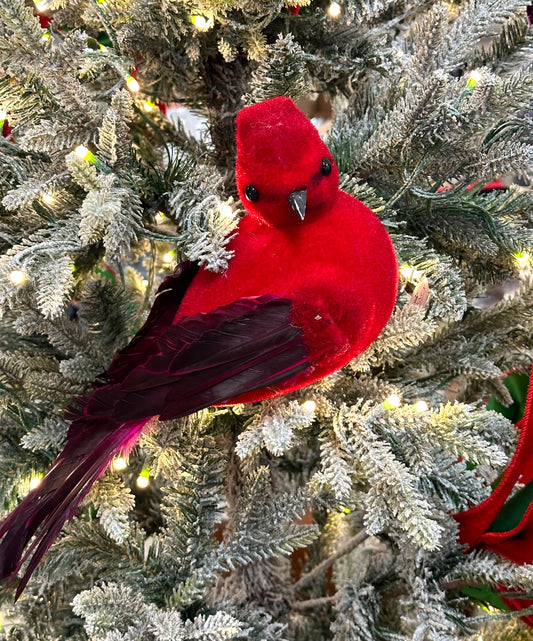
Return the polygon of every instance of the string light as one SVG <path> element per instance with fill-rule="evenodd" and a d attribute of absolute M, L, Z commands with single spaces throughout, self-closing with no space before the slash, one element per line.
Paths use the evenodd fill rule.
<path fill-rule="evenodd" d="M 51 193 L 47 192 L 47 193 L 42 194 L 41 198 L 44 203 L 50 205 L 54 203 L 55 202 L 55 198 L 54 197 Z"/>
<path fill-rule="evenodd" d="M 407 281 L 413 280 L 417 280 L 421 277 L 422 273 L 418 270 L 412 266 L 407 264 L 400 267 L 400 273 Z"/>
<path fill-rule="evenodd" d="M 333 18 L 337 18 L 341 13 L 342 9 L 340 4 L 336 2 L 331 2 L 327 10 L 329 15 Z"/>
<path fill-rule="evenodd" d="M 142 285 L 145 289 L 147 287 L 149 283 L 147 279 L 143 279 L 142 281 Z"/>
<path fill-rule="evenodd" d="M 40 12 L 41 12 L 45 11 L 48 7 L 48 1 L 46 0 L 41 0 L 37 2 L 35 2 L 36 9 Z"/>
<path fill-rule="evenodd" d="M 163 259 L 164 262 L 169 263 L 173 261 L 174 259 L 175 253 L 173 252 L 166 252 L 168 253 L 164 254 Z"/>
<path fill-rule="evenodd" d="M 119 458 L 114 459 L 113 464 L 114 469 L 118 471 L 124 470 L 127 466 L 127 463 L 125 459 L 121 457 L 117 457 Z"/>
<path fill-rule="evenodd" d="M 9 277 L 10 281 L 15 285 L 20 285 L 25 281 L 26 277 L 23 271 L 17 269 L 10 272 Z"/>
<path fill-rule="evenodd" d="M 42 480 L 42 475 L 40 476 L 35 476 L 30 479 L 29 487 L 31 491 L 32 490 L 33 490 L 39 486 Z"/>
<path fill-rule="evenodd" d="M 222 217 L 228 217 L 232 216 L 233 212 L 232 206 L 226 203 L 220 205 L 219 208 L 220 213 Z"/>
<path fill-rule="evenodd" d="M 399 406 L 401 402 L 400 396 L 394 393 L 390 395 L 387 398 L 384 402 L 384 407 L 387 409 L 391 409 L 395 408 Z"/>
<path fill-rule="evenodd" d="M 312 400 L 308 400 L 303 403 L 303 409 L 308 412 L 314 412 L 316 409 L 316 402 Z"/>
<path fill-rule="evenodd" d="M 130 75 L 126 79 L 126 85 L 130 91 L 134 92 L 138 92 L 140 90 L 140 86 L 138 82 L 134 77 Z"/>
<path fill-rule="evenodd" d="M 50 40 L 51 36 L 52 35 L 48 32 L 46 32 L 42 35 L 41 40 L 44 41 Z"/>
<path fill-rule="evenodd" d="M 7 117 L 7 113 L 4 109 L 0 109 L 0 122 L 3 122 L 6 118 Z"/>
<path fill-rule="evenodd" d="M 525 269 L 532 260 L 531 254 L 527 251 L 517 252 L 513 256 L 518 265 L 520 269 Z"/>
<path fill-rule="evenodd" d="M 145 111 L 150 112 L 154 109 L 155 105 L 155 104 L 152 100 L 148 100 L 144 103 L 143 107 Z"/>
<path fill-rule="evenodd" d="M 475 70 L 473 70 L 470 74 L 467 81 L 467 86 L 472 88 L 481 80 L 482 76 L 482 75 L 479 71 Z"/>
<path fill-rule="evenodd" d="M 206 31 L 211 28 L 212 24 L 211 20 L 200 14 L 191 16 L 191 21 L 196 28 L 201 31 Z"/>
<path fill-rule="evenodd" d="M 421 413 L 427 411 L 428 409 L 428 404 L 423 400 L 419 400 L 415 405 L 415 409 L 416 411 Z"/>
<path fill-rule="evenodd" d="M 156 222 L 160 223 L 165 219 L 165 215 L 161 212 L 159 211 L 155 214 L 155 218 Z"/>
<path fill-rule="evenodd" d="M 136 481 L 137 486 L 142 489 L 148 487 L 149 483 L 149 470 L 147 469 L 143 469 Z"/>
<path fill-rule="evenodd" d="M 88 162 L 95 162 L 95 158 L 94 154 L 87 149 L 84 145 L 80 145 L 75 148 L 74 152 L 76 156 L 87 161 Z"/>

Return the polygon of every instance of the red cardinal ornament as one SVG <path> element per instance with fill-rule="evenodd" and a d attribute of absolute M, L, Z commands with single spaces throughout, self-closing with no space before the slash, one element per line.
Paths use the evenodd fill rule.
<path fill-rule="evenodd" d="M 492 494 L 480 504 L 466 511 L 456 514 L 455 518 L 459 524 L 459 540 L 470 546 L 490 550 L 518 564 L 533 564 L 533 367 L 532 367 L 524 416 L 517 424 L 520 434 L 518 445 L 511 461 Z M 519 594 L 517 599 L 503 598 L 504 602 L 513 610 L 520 610 L 533 605 L 533 600 L 519 599 Z M 509 498 L 517 482 L 524 484 L 523 488 Z M 524 622 L 533 628 L 533 616 L 521 617 Z"/>
<path fill-rule="evenodd" d="M 143 427 L 154 415 L 163 420 L 181 417 L 215 404 L 256 401 L 282 394 L 309 384 L 343 367 L 377 337 L 393 310 L 397 291 L 397 263 L 391 240 L 377 216 L 361 202 L 339 190 L 338 172 L 331 154 L 312 125 L 289 98 L 280 97 L 242 109 L 237 118 L 237 188 L 247 211 L 229 248 L 235 253 L 226 272 L 218 275 L 185 263 L 163 282 L 146 323 L 127 347 L 117 354 L 95 390 L 67 412 L 71 423 L 65 447 L 41 482 L 0 525 L 0 577 L 14 577 L 24 561 L 30 559 L 16 594 L 23 590 L 33 570 L 94 483 L 118 452 L 126 450 L 136 441 Z M 28 551 L 23 550 L 35 534 Z"/>

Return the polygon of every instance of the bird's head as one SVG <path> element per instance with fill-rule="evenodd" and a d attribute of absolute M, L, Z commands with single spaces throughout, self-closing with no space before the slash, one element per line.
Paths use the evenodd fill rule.
<path fill-rule="evenodd" d="M 273 99 L 244 108 L 237 116 L 237 147 L 236 180 L 240 197 L 249 214 L 276 227 L 289 227 L 301 225 L 303 221 L 311 221 L 329 210 L 338 196 L 339 177 L 337 168 L 330 152 L 311 123 L 289 97 L 278 97 Z"/>

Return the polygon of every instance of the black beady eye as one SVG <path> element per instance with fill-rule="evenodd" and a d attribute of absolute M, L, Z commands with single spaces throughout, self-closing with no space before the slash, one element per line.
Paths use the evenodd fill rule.
<path fill-rule="evenodd" d="M 332 171 L 332 165 L 330 160 L 326 158 L 322 159 L 321 168 L 322 173 L 326 176 L 330 175 Z"/>
<path fill-rule="evenodd" d="M 259 199 L 259 192 L 256 187 L 255 188 L 252 184 L 246 186 L 245 190 L 245 194 L 247 199 L 252 202 L 257 202 Z"/>

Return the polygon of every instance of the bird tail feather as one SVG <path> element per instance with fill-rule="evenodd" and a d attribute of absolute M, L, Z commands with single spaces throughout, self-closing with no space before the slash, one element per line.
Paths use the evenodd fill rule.
<path fill-rule="evenodd" d="M 20 596 L 34 570 L 61 530 L 65 522 L 73 517 L 78 507 L 98 477 L 103 474 L 113 457 L 120 451 L 126 451 L 139 436 L 142 429 L 149 419 L 144 419 L 118 424 L 112 419 L 97 419 L 82 416 L 71 425 L 66 446 L 39 484 L 0 525 L 0 535 L 3 539 L 0 544 L 0 579 L 9 578 L 12 582 L 24 562 L 30 559 L 16 590 L 16 599 Z M 25 553 L 24 550 L 34 535 L 34 539 Z"/>

